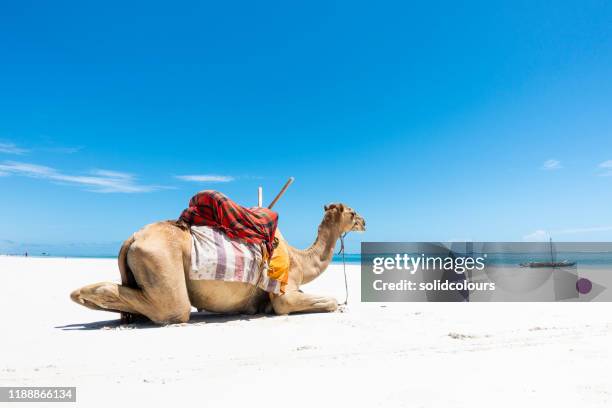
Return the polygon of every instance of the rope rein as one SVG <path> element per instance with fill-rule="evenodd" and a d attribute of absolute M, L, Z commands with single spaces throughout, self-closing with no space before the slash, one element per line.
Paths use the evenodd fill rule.
<path fill-rule="evenodd" d="M 348 232 L 346 232 L 340 236 L 341 243 L 341 247 L 338 253 L 342 255 L 343 271 L 344 275 L 345 289 L 345 301 L 340 305 L 348 305 L 348 298 L 349 294 L 348 289 L 348 284 L 346 270 L 345 254 L 345 250 L 344 239 Z"/>

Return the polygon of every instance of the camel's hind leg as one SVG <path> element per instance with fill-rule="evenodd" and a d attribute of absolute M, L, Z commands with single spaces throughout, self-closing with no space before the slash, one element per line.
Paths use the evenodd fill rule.
<path fill-rule="evenodd" d="M 77 303 L 79 303 L 89 308 L 96 310 L 123 312 L 138 314 L 138 305 L 143 302 L 140 298 L 142 295 L 141 291 L 119 285 L 115 283 L 105 282 L 101 282 L 83 287 L 71 293 L 71 299 Z"/>
<path fill-rule="evenodd" d="M 166 304 L 164 306 L 148 297 L 142 290 L 130 288 L 115 283 L 103 282 L 86 286 L 72 293 L 71 297 L 74 301 L 92 309 L 109 311 L 122 312 L 146 316 L 153 321 L 160 324 L 188 322 L 191 308 L 189 304 Z"/>
<path fill-rule="evenodd" d="M 191 306 L 186 286 L 185 273 L 185 265 L 191 261 L 182 255 L 189 252 L 191 242 L 189 234 L 168 223 L 158 223 L 149 226 L 135 234 L 135 239 L 128 243 L 126 262 L 133 275 L 136 288 L 105 282 L 86 286 L 74 292 L 71 296 L 73 300 L 86 306 L 127 313 L 143 315 L 159 324 L 187 322 L 190 316 Z"/>

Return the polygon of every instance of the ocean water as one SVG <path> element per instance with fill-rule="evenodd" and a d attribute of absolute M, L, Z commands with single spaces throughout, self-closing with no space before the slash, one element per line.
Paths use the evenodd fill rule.
<path fill-rule="evenodd" d="M 349 264 L 360 264 L 361 262 L 361 254 L 357 253 L 347 253 L 344 258 L 346 263 Z M 334 255 L 332 261 L 332 263 L 342 263 L 342 255 Z"/>
<path fill-rule="evenodd" d="M 485 263 L 488 265 L 493 265 L 516 266 L 522 263 L 529 262 L 547 262 L 551 260 L 549 252 L 511 253 L 494 253 L 488 252 Z M 607 266 L 612 267 L 612 252 L 557 252 L 555 255 L 555 261 L 571 261 L 584 266 Z M 360 264 L 362 257 L 366 261 L 371 261 L 377 257 L 394 257 L 396 253 L 380 253 L 378 254 L 345 254 L 344 259 L 347 264 Z M 29 255 L 34 257 L 69 258 L 91 258 L 116 259 L 118 255 L 112 255 L 104 254 L 98 255 L 94 254 L 84 255 L 62 254 L 52 254 L 46 255 L 34 254 Z M 332 263 L 342 263 L 342 255 L 335 255 L 332 259 Z M 484 255 L 475 253 L 470 256 L 476 257 Z M 422 254 L 407 254 L 416 257 Z M 22 254 L 14 254 L 18 256 L 22 256 Z"/>
<path fill-rule="evenodd" d="M 46 257 L 55 258 L 72 258 L 95 259 L 116 259 L 118 255 L 112 255 L 104 254 L 98 255 L 94 254 L 88 255 L 57 254 L 53 254 L 43 255 L 34 253 L 29 255 L 31 257 L 42 258 Z M 361 258 L 360 254 L 345 254 L 345 260 L 347 264 L 360 264 Z M 331 263 L 342 263 L 342 255 L 334 255 Z M 23 254 L 7 254 L 13 256 L 23 256 Z"/>
<path fill-rule="evenodd" d="M 487 253 L 486 262 L 487 265 L 494 265 L 517 266 L 522 263 L 528 262 L 547 261 L 551 260 L 550 252 L 532 252 L 530 253 Z M 612 252 L 557 252 L 555 255 L 555 261 L 572 261 L 584 266 L 608 266 L 612 267 Z M 360 264 L 362 257 L 366 261 L 371 261 L 376 257 L 394 257 L 395 253 L 362 254 L 356 253 L 347 253 L 344 257 L 346 264 Z M 40 257 L 84 258 L 92 258 L 117 259 L 117 255 L 99 254 L 82 255 L 62 254 L 52 254 L 46 255 L 32 254 L 29 256 Z M 342 255 L 337 254 L 333 256 L 332 263 L 337 264 L 342 262 Z M 475 253 L 470 256 L 476 257 L 484 255 Z M 422 254 L 407 254 L 416 257 Z"/>
<path fill-rule="evenodd" d="M 565 261 L 575 262 L 579 265 L 588 266 L 597 266 L 612 265 L 612 252 L 557 252 L 553 255 L 556 262 Z M 487 264 L 496 265 L 515 265 L 527 262 L 535 262 L 540 261 L 547 262 L 551 261 L 551 257 L 550 252 L 541 252 L 539 253 L 491 253 L 487 254 Z"/>

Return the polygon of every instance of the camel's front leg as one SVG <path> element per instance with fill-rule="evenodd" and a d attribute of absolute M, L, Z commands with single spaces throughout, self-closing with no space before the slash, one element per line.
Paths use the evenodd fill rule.
<path fill-rule="evenodd" d="M 338 306 L 336 299 L 329 297 L 306 294 L 296 290 L 294 291 L 290 291 L 280 296 L 272 296 L 271 303 L 276 314 L 281 315 L 297 312 L 332 312 L 337 310 Z"/>

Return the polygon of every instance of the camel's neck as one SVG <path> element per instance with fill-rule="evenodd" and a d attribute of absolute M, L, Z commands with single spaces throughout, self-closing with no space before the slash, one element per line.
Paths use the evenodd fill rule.
<path fill-rule="evenodd" d="M 325 220 L 320 224 L 315 242 L 307 249 L 303 250 L 296 250 L 292 248 L 292 256 L 296 264 L 296 267 L 300 269 L 302 275 L 300 284 L 304 284 L 309 282 L 318 277 L 327 267 L 331 261 L 333 256 L 335 245 L 341 234 L 338 226 L 331 222 Z"/>

